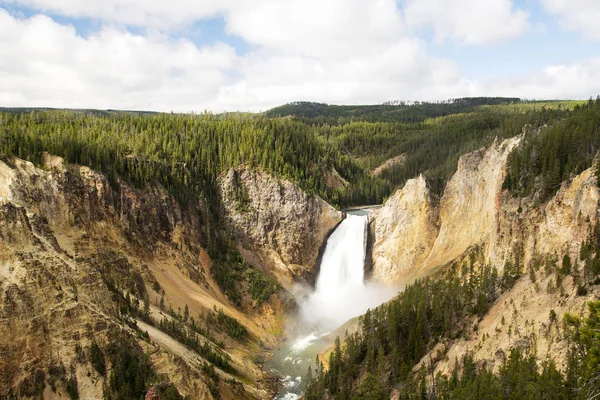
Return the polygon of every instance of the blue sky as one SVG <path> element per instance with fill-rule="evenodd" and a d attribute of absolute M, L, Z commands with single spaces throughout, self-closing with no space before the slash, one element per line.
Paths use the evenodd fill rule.
<path fill-rule="evenodd" d="M 262 110 L 288 101 L 307 100 L 334 103 L 378 103 L 390 100 L 439 100 L 451 97 L 483 95 L 506 95 L 530 98 L 586 98 L 600 93 L 600 33 L 596 32 L 595 21 L 600 21 L 600 2 L 593 0 L 429 0 L 288 0 L 274 1 L 202 0 L 195 2 L 175 0 L 161 4 L 135 0 L 108 0 L 101 3 L 87 0 L 0 0 L 0 71 L 0 105 L 118 108 L 135 108 L 184 111 Z"/>

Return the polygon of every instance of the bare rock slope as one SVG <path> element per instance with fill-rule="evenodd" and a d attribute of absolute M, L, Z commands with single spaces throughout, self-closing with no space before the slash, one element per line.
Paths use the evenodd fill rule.
<path fill-rule="evenodd" d="M 585 302 L 600 295 L 599 286 L 591 286 L 583 293 L 579 292 L 576 279 L 583 275 L 583 262 L 579 256 L 582 245 L 589 237 L 599 218 L 600 193 L 593 170 L 589 169 L 563 183 L 553 198 L 541 204 L 535 197 L 516 198 L 501 187 L 506 173 L 508 154 L 520 144 L 520 136 L 501 142 L 497 141 L 487 149 L 481 149 L 461 157 L 455 174 L 448 183 L 438 206 L 434 206 L 424 179 L 420 178 L 409 181 L 389 199 L 383 207 L 370 215 L 370 227 L 374 238 L 373 255 L 373 277 L 388 283 L 404 283 L 431 274 L 452 264 L 460 266 L 473 254 L 479 254 L 476 266 L 493 265 L 501 275 L 508 263 L 516 264 L 522 274 L 515 284 L 499 296 L 483 318 L 470 321 L 471 326 L 458 338 L 441 343 L 422 359 L 421 365 L 433 364 L 436 371 L 448 373 L 468 350 L 478 359 L 496 370 L 514 346 L 527 353 L 534 352 L 539 360 L 554 359 L 560 369 L 565 368 L 567 341 L 562 322 L 565 311 L 585 315 Z M 558 283 L 554 272 L 566 254 L 571 261 L 573 272 Z M 549 269 L 540 268 L 545 264 L 554 265 Z"/>
<path fill-rule="evenodd" d="M 452 260 L 474 245 L 479 244 L 490 236 L 495 230 L 506 161 L 511 151 L 519 143 L 519 137 L 502 142 L 495 141 L 489 149 L 481 149 L 463 156 L 459 160 L 457 171 L 448 183 L 438 206 L 434 206 L 423 176 L 409 182 L 392 196 L 383 207 L 370 214 L 371 228 L 374 233 L 373 275 L 388 282 L 407 281 L 426 274 Z"/>
<path fill-rule="evenodd" d="M 261 264 L 269 266 L 285 282 L 295 277 L 309 276 L 314 272 L 320 248 L 329 233 L 342 219 L 343 215 L 317 196 L 309 195 L 293 183 L 278 179 L 263 172 L 244 167 L 229 170 L 222 178 L 219 185 L 224 212 L 228 227 L 234 234 L 244 248 L 252 252 Z"/>
<path fill-rule="evenodd" d="M 182 394 L 201 399 L 269 398 L 272 394 L 266 377 L 260 366 L 265 348 L 277 343 L 277 334 L 282 331 L 282 306 L 276 296 L 259 306 L 243 308 L 233 306 L 221 292 L 211 275 L 211 260 L 201 243 L 208 230 L 209 209 L 202 201 L 186 210 L 160 186 L 137 189 L 120 180 L 111 182 L 106 176 L 86 167 L 64 164 L 60 158 L 47 156 L 45 169 L 18 159 L 0 160 L 0 397 L 34 398 L 43 392 L 47 398 L 68 398 L 69 385 L 76 381 L 80 398 L 102 398 L 112 366 L 107 355 L 107 373 L 101 376 L 91 365 L 90 350 L 93 342 L 105 349 L 125 335 L 150 356 L 149 360 L 158 374 L 166 376 Z M 249 254 L 268 273 L 281 274 L 274 267 L 287 271 L 312 268 L 322 239 L 342 216 L 317 197 L 307 195 L 291 183 L 243 168 L 240 181 L 246 186 L 251 212 L 238 212 L 229 199 L 231 181 L 226 178 L 222 185 L 229 226 L 243 240 Z M 185 315 L 189 329 L 191 317 L 204 331 L 198 335 L 198 340 L 229 361 L 235 373 L 216 366 L 215 373 L 223 379 L 215 380 L 203 370 L 208 359 L 158 328 L 159 320 L 173 321 L 173 315 Z M 250 339 L 240 343 L 205 318 L 218 309 L 242 324 L 249 331 Z M 123 310 L 132 304 L 142 311 L 144 300 L 155 327 Z"/>
<path fill-rule="evenodd" d="M 533 199 L 516 199 L 502 189 L 508 156 L 519 143 L 520 136 L 501 142 L 496 141 L 489 147 L 462 156 L 459 161 L 457 171 L 447 185 L 438 206 L 434 206 L 424 179 L 422 177 L 409 181 L 388 200 L 385 205 L 370 215 L 370 224 L 374 239 L 373 254 L 373 276 L 389 283 L 399 281 L 406 282 L 428 274 L 458 258 L 473 246 L 480 246 L 485 249 L 486 261 L 501 267 L 517 250 L 522 253 L 522 261 L 525 265 L 536 255 L 540 256 L 567 248 L 574 252 L 586 237 L 590 227 L 597 219 L 599 193 L 592 170 L 587 170 L 565 183 L 551 200 L 541 205 Z"/>

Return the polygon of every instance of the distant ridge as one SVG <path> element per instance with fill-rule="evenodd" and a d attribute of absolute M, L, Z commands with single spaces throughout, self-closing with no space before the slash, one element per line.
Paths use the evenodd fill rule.
<path fill-rule="evenodd" d="M 124 114 L 151 115 L 156 114 L 160 114 L 161 112 L 141 110 L 128 110 L 106 109 L 107 110 L 99 109 L 87 109 L 47 107 L 0 107 L 0 112 L 23 113 L 27 113 L 39 111 L 53 111 L 68 110 L 74 112 L 88 113 L 96 115 Z"/>
<path fill-rule="evenodd" d="M 329 105 L 324 103 L 308 102 L 301 101 L 289 103 L 269 110 L 264 113 L 266 117 L 277 118 L 293 116 L 299 119 L 317 118 L 330 119 L 345 118 L 373 122 L 379 121 L 418 122 L 431 118 L 466 112 L 472 112 L 476 108 L 481 106 L 514 104 L 526 102 L 520 98 L 498 97 L 475 97 L 471 98 L 460 98 L 437 102 L 411 102 L 397 101 L 374 105 Z"/>

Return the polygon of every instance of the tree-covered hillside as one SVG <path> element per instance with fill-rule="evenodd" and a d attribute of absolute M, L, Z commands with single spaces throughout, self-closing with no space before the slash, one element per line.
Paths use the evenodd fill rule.
<path fill-rule="evenodd" d="M 300 103 L 263 115 L 163 114 L 109 111 L 65 110 L 6 110 L 0 113 L 0 158 L 15 156 L 41 165 L 44 151 L 64 158 L 67 163 L 85 165 L 102 172 L 117 186 L 120 178 L 137 186 L 162 185 L 187 210 L 200 211 L 199 203 L 206 204 L 212 220 L 207 248 L 213 262 L 211 271 L 220 288 L 233 304 L 242 304 L 239 284 L 243 279 L 250 286 L 252 299 L 259 303 L 278 290 L 277 283 L 247 265 L 228 236 L 219 230 L 217 184 L 220 174 L 243 163 L 297 183 L 304 189 L 339 207 L 379 203 L 409 179 L 423 173 L 437 198 L 454 172 L 460 155 L 490 144 L 496 138 L 507 138 L 520 134 L 527 125 L 524 143 L 510 155 L 506 187 L 516 196 L 536 195 L 542 201 L 552 195 L 562 181 L 590 166 L 600 147 L 600 99 L 571 107 L 554 106 L 524 107 L 518 99 L 461 99 L 446 103 L 352 107 Z M 462 372 L 435 378 L 435 394 L 423 382 L 426 372 L 413 373 L 413 366 L 440 340 L 457 337 L 465 328 L 466 321 L 483 316 L 492 302 L 523 274 L 519 261 L 506 266 L 501 277 L 494 267 L 466 265 L 466 274 L 451 269 L 442 278 L 420 281 L 407 288 L 397 299 L 364 315 L 360 330 L 336 345 L 327 372 L 320 368 L 311 372 L 312 378 L 306 397 L 348 399 L 384 398 L 395 387 L 403 398 L 538 398 L 548 392 L 550 398 L 576 398 L 584 393 L 574 391 L 594 379 L 598 367 L 597 304 L 590 305 L 590 319 L 569 318 L 577 352 L 572 352 L 572 372 L 565 379 L 550 362 L 537 370 L 535 358 L 514 352 L 498 375 L 476 365 L 469 354 L 461 360 Z M 580 284 L 582 292 L 599 282 L 594 280 L 600 270 L 600 246 L 597 231 L 587 244 Z M 235 322 L 222 317 L 220 323 L 236 337 L 245 335 Z M 403 159 L 374 175 L 373 169 L 402 154 Z M 181 337 L 179 330 L 165 322 L 161 328 Z M 558 278 L 567 273 L 565 268 L 549 269 Z M 285 108 L 306 110 L 299 114 Z"/>
<path fill-rule="evenodd" d="M 272 109 L 265 112 L 265 116 L 273 118 L 291 116 L 304 120 L 312 120 L 322 123 L 334 123 L 356 121 L 381 122 L 405 122 L 409 123 L 422 122 L 427 119 L 454 114 L 474 112 L 477 107 L 485 105 L 503 105 L 521 103 L 522 99 L 516 98 L 488 97 L 479 97 L 477 98 L 461 98 L 440 102 L 391 102 L 379 105 L 330 105 L 322 103 L 306 102 L 293 102 Z"/>
<path fill-rule="evenodd" d="M 154 183 L 161 184 L 184 204 L 202 197 L 214 202 L 217 176 L 227 169 L 245 163 L 299 183 L 307 191 L 318 194 L 334 205 L 343 206 L 380 203 L 407 180 L 422 173 L 427 177 L 435 193 L 441 194 L 445 183 L 453 174 L 460 155 L 491 143 L 495 137 L 505 138 L 519 134 L 524 125 L 539 127 L 579 113 L 581 109 L 548 106 L 515 108 L 523 103 L 516 99 L 492 98 L 459 99 L 442 103 L 424 103 L 412 105 L 352 106 L 329 106 L 310 103 L 300 103 L 283 107 L 315 110 L 300 117 L 282 118 L 269 118 L 275 111 L 263 115 L 241 114 L 222 115 L 164 114 L 130 112 L 5 109 L 0 115 L 0 153 L 6 156 L 14 155 L 40 164 L 44 151 L 64 157 L 67 162 L 86 165 L 115 177 L 119 176 L 139 186 Z M 371 170 L 400 155 L 405 155 L 404 161 L 391 166 L 375 176 Z M 337 173 L 350 185 L 333 185 L 330 178 Z M 347 113 L 373 117 L 344 118 Z M 403 119 L 394 117 L 399 112 L 412 117 Z"/>
<path fill-rule="evenodd" d="M 528 129 L 523 142 L 519 149 L 510 155 L 508 172 L 504 187 L 509 189 L 514 195 L 521 196 L 529 195 L 535 192 L 539 195 L 539 200 L 544 201 L 551 197 L 559 188 L 562 182 L 574 176 L 591 167 L 597 152 L 600 148 L 600 97 L 576 108 L 564 119 L 557 122 L 548 128 L 540 130 Z"/>
<path fill-rule="evenodd" d="M 600 389 L 600 302 L 590 302 L 585 316 L 565 315 L 564 334 L 570 338 L 568 362 L 563 375 L 552 361 L 537 357 L 534 353 L 526 354 L 517 347 L 513 348 L 496 375 L 483 363 L 478 363 L 469 352 L 457 359 L 450 375 L 436 374 L 426 366 L 414 370 L 417 363 L 438 343 L 459 338 L 479 322 L 499 296 L 510 289 L 524 272 L 517 256 L 506 264 L 501 275 L 492 267 L 482 264 L 483 258 L 479 249 L 473 249 L 461 264 L 455 263 L 440 276 L 418 281 L 408 286 L 398 297 L 360 317 L 358 331 L 345 337 L 343 342 L 338 339 L 329 357 L 327 371 L 318 359 L 316 369 L 308 368 L 306 399 L 334 399 L 345 400 L 366 399 L 387 400 L 392 390 L 397 390 L 400 399 L 586 399 L 599 395 Z M 566 255 L 561 267 L 550 258 L 538 261 L 544 268 L 537 271 L 538 276 L 555 276 L 558 282 L 568 275 L 575 276 L 581 288 L 578 293 L 587 293 L 587 287 L 598 284 L 600 249 L 598 243 L 600 230 L 596 229 L 585 245 L 588 250 L 583 269 L 577 268 Z M 556 314 L 549 314 L 549 324 L 556 323 Z M 535 270 L 531 279 L 534 284 Z"/>

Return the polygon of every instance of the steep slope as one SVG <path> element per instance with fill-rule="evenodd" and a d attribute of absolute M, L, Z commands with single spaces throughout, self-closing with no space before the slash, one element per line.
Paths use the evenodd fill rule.
<path fill-rule="evenodd" d="M 243 248 L 252 252 L 255 258 L 259 263 L 272 269 L 282 282 L 289 284 L 292 278 L 309 277 L 313 274 L 320 248 L 331 231 L 342 219 L 342 213 L 336 210 L 318 197 L 309 195 L 290 182 L 279 180 L 265 173 L 245 167 L 229 170 L 220 181 L 219 186 L 227 227 L 234 234 Z"/>
<path fill-rule="evenodd" d="M 372 275 L 379 280 L 389 283 L 393 283 L 399 280 L 409 280 L 414 274 L 414 266 L 423 264 L 429 255 L 439 233 L 438 222 L 438 209 L 434 206 L 423 175 L 417 178 L 409 180 L 403 188 L 390 197 L 382 208 L 372 211 L 369 216 L 371 233 L 373 240 L 373 249 L 372 253 L 373 267 Z"/>
<path fill-rule="evenodd" d="M 565 370 L 568 345 L 568 339 L 562 327 L 565 312 L 585 314 L 587 301 L 600 295 L 599 286 L 592 286 L 583 292 L 580 288 L 581 282 L 586 280 L 585 262 L 580 256 L 582 246 L 592 233 L 593 227 L 598 223 L 600 192 L 592 169 L 588 169 L 568 182 L 563 183 L 562 187 L 549 202 L 540 206 L 530 199 L 516 200 L 506 193 L 502 193 L 497 227 L 487 244 L 487 251 L 481 261 L 504 267 L 509 263 L 518 263 L 524 266 L 520 272 L 525 273 L 514 286 L 500 296 L 482 320 L 473 324 L 478 326 L 456 342 L 444 343 L 446 354 L 436 368 L 440 372 L 448 373 L 453 367 L 455 359 L 459 359 L 467 350 L 472 351 L 476 359 L 485 361 L 487 365 L 497 370 L 513 347 L 518 347 L 526 353 L 537 354 L 540 360 L 551 359 L 557 361 L 559 369 Z M 569 256 L 570 271 L 556 272 L 557 268 L 562 269 L 565 255 Z M 427 355 L 423 362 L 428 364 Z"/>
<path fill-rule="evenodd" d="M 357 331 L 345 337 L 345 342 L 327 354 L 326 371 L 319 364 L 314 373 L 318 376 L 306 390 L 306 399 L 343 398 L 357 393 L 362 397 L 385 398 L 389 392 L 393 398 L 512 398 L 516 394 L 524 398 L 591 398 L 600 392 L 597 355 L 599 344 L 597 330 L 600 303 L 593 303 L 600 297 L 600 193 L 596 166 L 589 167 L 597 148 L 587 149 L 588 157 L 575 164 L 570 153 L 562 152 L 566 168 L 557 176 L 568 176 L 562 184 L 554 186 L 555 176 L 550 180 L 542 176 L 533 180 L 533 187 L 523 198 L 506 189 L 508 161 L 524 148 L 525 134 L 461 156 L 455 175 L 449 180 L 438 204 L 433 201 L 426 180 L 421 177 L 411 180 L 370 216 L 372 245 L 373 277 L 385 283 L 407 283 L 405 289 L 394 299 L 360 317 Z M 586 147 L 585 142 L 574 143 L 563 138 L 560 149 Z M 531 172 L 527 170 L 512 170 L 514 180 Z M 587 124 L 589 135 L 597 134 L 597 126 Z M 534 137 L 542 137 L 545 129 L 533 131 Z M 546 198 L 539 195 L 541 191 L 552 194 Z"/>
<path fill-rule="evenodd" d="M 265 349 L 277 343 L 277 334 L 281 332 L 283 307 L 277 295 L 256 304 L 246 300 L 240 307 L 233 306 L 212 278 L 212 262 L 202 243 L 208 228 L 209 210 L 201 203 L 185 209 L 159 186 L 135 188 L 118 179 L 112 182 L 104 175 L 85 167 L 66 165 L 60 158 L 45 155 L 45 170 L 15 158 L 0 161 L 0 352 L 0 396 L 34 397 L 43 392 L 49 397 L 66 397 L 75 389 L 80 397 L 101 398 L 104 390 L 112 390 L 110 376 L 124 354 L 150 354 L 148 359 L 153 372 L 145 372 L 146 386 L 166 381 L 173 382 L 180 393 L 195 398 L 264 398 L 270 396 L 270 383 L 260 367 Z M 260 195 L 250 190 L 250 206 L 260 211 L 256 222 L 280 221 L 280 235 L 260 241 L 258 236 L 247 235 L 251 249 L 247 253 L 265 273 L 280 275 L 273 260 L 311 270 L 321 241 L 341 215 L 319 199 L 305 194 L 295 185 L 272 178 L 264 174 L 247 172 L 250 176 L 259 178 L 254 185 L 246 181 L 249 188 L 260 188 Z M 96 367 L 98 358 L 92 347 L 99 344 L 107 370 L 101 373 Z M 287 243 L 282 239 L 284 234 L 306 241 L 300 252 L 291 251 L 299 242 Z M 299 219 L 300 213 L 315 211 L 306 221 Z M 129 347 L 120 352 L 120 345 Z M 262 233 L 271 231 L 265 226 Z"/>
<path fill-rule="evenodd" d="M 600 288 L 592 283 L 594 277 L 589 269 L 590 262 L 582 249 L 594 235 L 593 231 L 598 222 L 600 193 L 593 167 L 565 182 L 549 201 L 541 204 L 535 196 L 516 198 L 503 188 L 508 154 L 519 145 L 521 138 L 517 137 L 462 156 L 456 173 L 446 187 L 438 208 L 433 207 L 424 181 L 420 178 L 410 181 L 371 216 L 371 226 L 375 239 L 373 253 L 374 277 L 387 282 L 408 282 L 452 265 L 462 279 L 468 281 L 487 265 L 495 266 L 502 277 L 503 292 L 497 299 L 490 293 L 492 300 L 489 310 L 482 316 L 467 317 L 463 322 L 465 327 L 460 336 L 452 339 L 446 338 L 425 355 L 414 371 L 425 365 L 433 374 L 438 372 L 449 375 L 465 354 L 471 353 L 476 361 L 497 372 L 507 359 L 512 349 L 517 348 L 525 354 L 536 354 L 539 362 L 553 359 L 562 372 L 567 366 L 568 339 L 563 322 L 565 312 L 585 315 L 587 302 L 600 294 Z"/>
<path fill-rule="evenodd" d="M 448 184 L 437 208 L 432 205 L 425 181 L 421 178 L 410 181 L 390 198 L 383 207 L 373 212 L 370 217 L 372 230 L 375 234 L 373 257 L 374 268 L 373 275 L 389 282 L 400 280 L 407 281 L 425 275 L 454 260 L 474 245 L 485 248 L 486 261 L 501 267 L 518 250 L 525 265 L 536 256 L 542 256 L 569 247 L 574 254 L 597 220 L 598 188 L 591 168 L 566 183 L 549 202 L 540 205 L 534 198 L 519 199 L 502 190 L 508 154 L 519 144 L 519 137 L 500 142 L 495 142 L 491 147 L 470 153 L 460 158 L 457 171 Z M 415 253 L 419 257 L 406 257 Z"/>
<path fill-rule="evenodd" d="M 373 275 L 388 282 L 407 281 L 426 274 L 456 258 L 472 246 L 480 244 L 496 230 L 498 210 L 507 157 L 519 142 L 519 137 L 500 142 L 496 140 L 488 149 L 481 149 L 463 156 L 459 159 L 457 171 L 448 183 L 438 206 L 434 206 L 425 181 L 423 177 L 410 181 L 390 198 L 383 207 L 373 212 L 370 217 L 372 230 L 375 234 L 373 254 Z"/>

